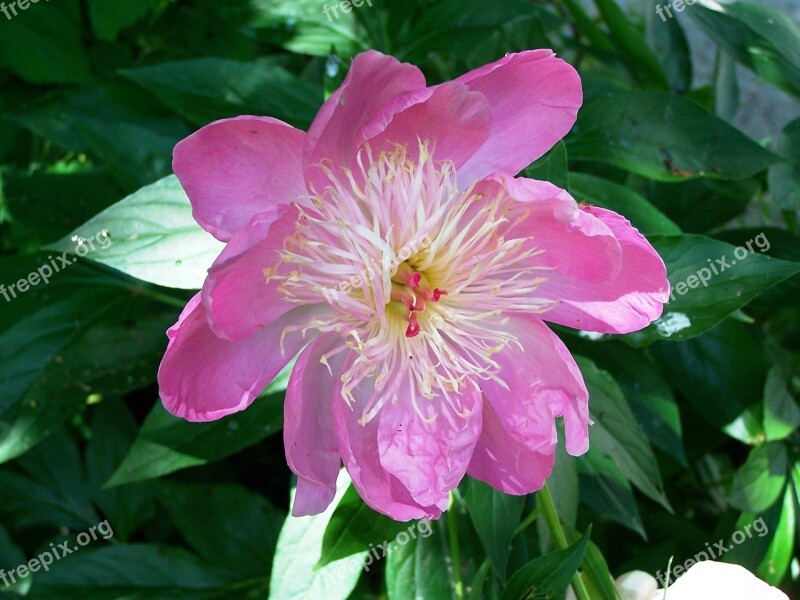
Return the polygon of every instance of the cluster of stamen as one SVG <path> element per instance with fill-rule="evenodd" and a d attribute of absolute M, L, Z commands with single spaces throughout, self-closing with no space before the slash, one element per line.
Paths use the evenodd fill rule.
<path fill-rule="evenodd" d="M 468 413 L 462 402 L 462 392 L 482 379 L 498 379 L 499 366 L 491 357 L 508 345 L 518 343 L 506 326 L 504 311 L 544 312 L 551 304 L 531 294 L 545 279 L 532 260 L 538 253 L 526 237 L 504 239 L 524 215 L 509 223 L 512 201 L 501 194 L 493 198 L 458 187 L 455 166 L 450 162 L 434 162 L 425 143 L 420 143 L 418 156 L 411 157 L 403 146 L 374 158 L 368 148 L 358 155 L 358 170 L 337 172 L 322 164 L 330 183 L 320 194 L 297 202 L 299 217 L 294 234 L 286 239 L 279 266 L 268 270 L 269 278 L 280 278 L 286 301 L 302 304 L 327 302 L 332 309 L 329 317 L 317 318 L 305 327 L 341 334 L 343 343 L 323 357 L 323 362 L 348 349 L 355 355 L 341 376 L 344 401 L 362 411 L 360 422 L 368 423 L 387 402 L 409 401 L 424 420 L 434 419 L 439 411 L 434 399 L 448 403 L 456 414 Z"/>

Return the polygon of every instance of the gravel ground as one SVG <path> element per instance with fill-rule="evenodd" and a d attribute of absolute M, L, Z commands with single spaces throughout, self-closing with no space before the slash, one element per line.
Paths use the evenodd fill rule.
<path fill-rule="evenodd" d="M 735 121 L 736 125 L 755 139 L 759 139 L 777 133 L 789 122 L 800 116 L 800 102 L 761 80 L 744 67 L 737 67 L 741 92 L 740 108 Z M 693 8 L 688 5 L 683 12 L 677 15 L 687 34 L 692 49 L 694 69 L 694 82 L 696 86 L 710 83 L 715 60 L 715 46 L 686 14 Z M 773 7 L 790 17 L 800 26 L 800 0 L 758 0 L 759 3 Z M 620 3 L 633 12 L 643 10 L 641 0 L 620 0 Z"/>

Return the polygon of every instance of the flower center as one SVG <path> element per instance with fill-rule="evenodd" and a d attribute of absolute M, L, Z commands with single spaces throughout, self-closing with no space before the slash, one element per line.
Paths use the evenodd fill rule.
<path fill-rule="evenodd" d="M 336 173 L 322 164 L 330 183 L 320 194 L 297 202 L 300 215 L 294 234 L 286 239 L 279 267 L 270 273 L 284 280 L 281 287 L 287 301 L 301 303 L 329 302 L 335 315 L 307 324 L 322 332 L 338 332 L 344 341 L 322 360 L 349 349 L 357 355 L 342 374 L 344 400 L 353 406 L 357 389 L 368 398 L 360 407 L 362 424 L 372 419 L 386 402 L 409 401 L 425 420 L 436 418 L 437 400 L 448 402 L 458 414 L 466 413 L 459 396 L 479 379 L 498 379 L 499 366 L 491 357 L 517 339 L 505 327 L 504 311 L 544 312 L 552 304 L 531 294 L 545 278 L 532 260 L 538 253 L 527 237 L 511 237 L 516 219 L 510 219 L 513 202 L 502 194 L 493 199 L 458 187 L 455 166 L 450 162 L 434 162 L 426 144 L 421 143 L 414 157 L 403 146 L 374 158 L 368 148 L 358 155 L 359 171 Z"/>

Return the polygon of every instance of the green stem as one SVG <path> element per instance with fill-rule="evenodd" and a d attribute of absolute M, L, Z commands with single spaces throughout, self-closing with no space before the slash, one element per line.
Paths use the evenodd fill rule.
<path fill-rule="evenodd" d="M 565 533 L 562 527 L 548 486 L 545 484 L 543 488 L 537 493 L 537 498 L 541 512 L 546 522 L 557 549 L 562 550 L 569 546 Z M 591 600 L 591 597 L 578 571 L 573 575 L 572 582 L 573 588 L 578 600 Z"/>
<path fill-rule="evenodd" d="M 456 513 L 457 507 L 453 491 L 450 494 L 450 509 L 447 514 L 448 529 L 449 535 L 451 555 L 453 567 L 455 592 L 455 596 L 457 600 L 464 600 L 464 587 L 461 575 L 461 568 L 459 548 L 457 521 Z"/>

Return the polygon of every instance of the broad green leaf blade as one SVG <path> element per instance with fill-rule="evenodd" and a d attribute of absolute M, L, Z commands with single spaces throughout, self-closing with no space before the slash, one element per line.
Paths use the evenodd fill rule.
<path fill-rule="evenodd" d="M 115 398 L 104 399 L 98 407 L 92 422 L 92 436 L 86 450 L 85 457 L 91 498 L 101 509 L 104 515 L 113 525 L 115 538 L 122 542 L 127 541 L 130 535 L 153 517 L 155 510 L 154 494 L 150 485 L 128 486 L 107 490 L 101 488 L 127 454 L 137 435 L 138 427 L 124 404 Z"/>
<path fill-rule="evenodd" d="M 362 553 L 366 547 L 383 545 L 392 541 L 402 531 L 413 531 L 417 526 L 417 522 L 410 524 L 395 521 L 370 509 L 359 496 L 355 488 L 351 485 L 338 504 L 325 530 L 322 546 L 321 556 L 317 568 L 322 567 L 342 558 Z M 430 528 L 429 524 L 420 522 L 421 532 Z"/>
<path fill-rule="evenodd" d="M 601 368 L 609 372 L 620 386 L 636 417 L 638 423 L 652 444 L 680 462 L 686 464 L 679 408 L 672 391 L 655 366 L 642 352 L 623 343 L 614 341 L 590 342 L 581 338 L 569 337 L 567 342 L 573 354 L 584 355 L 591 359 Z"/>
<path fill-rule="evenodd" d="M 255 444 L 281 429 L 283 420 L 282 394 L 266 394 L 260 397 L 243 413 L 234 414 L 210 423 L 190 423 L 169 414 L 158 401 L 153 407 L 128 454 L 104 487 L 109 487 L 156 478 L 185 468 L 219 460 Z"/>
<path fill-rule="evenodd" d="M 91 259 L 114 268 L 139 279 L 168 287 L 187 289 L 200 289 L 209 267 L 222 250 L 223 244 L 202 229 L 193 219 L 189 201 L 175 176 L 171 175 L 138 191 L 105 210 L 69 235 L 52 246 L 53 251 L 79 252 L 75 240 L 96 241 L 95 248 L 89 255 Z"/>
<path fill-rule="evenodd" d="M 714 95 L 715 113 L 721 118 L 732 123 L 737 113 L 740 103 L 740 94 L 735 61 L 723 50 L 718 48 L 714 79 Z"/>
<path fill-rule="evenodd" d="M 669 88 L 669 83 L 658 59 L 649 46 L 642 35 L 629 21 L 625 13 L 614 0 L 595 0 L 596 5 L 603 19 L 608 26 L 614 43 L 620 50 L 623 60 L 643 88 L 665 90 Z"/>
<path fill-rule="evenodd" d="M 644 234 L 675 235 L 680 235 L 681 231 L 679 227 L 645 198 L 628 187 L 617 183 L 584 173 L 573 172 L 570 176 L 571 191 L 576 200 L 583 201 L 615 211 L 631 221 L 631 224 Z"/>
<path fill-rule="evenodd" d="M 745 464 L 737 471 L 732 486 L 730 497 L 731 504 L 737 508 L 746 512 L 757 513 L 764 512 L 775 503 L 783 491 L 786 483 L 789 466 L 786 447 L 782 442 L 765 443 L 752 449 Z"/>
<path fill-rule="evenodd" d="M 100 549 L 84 548 L 54 563 L 48 572 L 38 572 L 28 598 L 35 600 L 98 600 L 116 598 L 135 598 L 139 600 L 196 600 L 229 597 L 224 595 L 224 588 L 236 581 L 235 577 L 214 565 L 204 562 L 182 549 L 150 544 L 111 545 Z M 232 589 L 228 594 L 235 593 Z"/>
<path fill-rule="evenodd" d="M 684 94 L 691 89 L 692 77 L 692 65 L 689 44 L 679 19 L 673 18 L 660 17 L 656 9 L 664 0 L 644 0 L 645 33 L 646 39 L 665 75 L 671 90 L 678 94 Z"/>
<path fill-rule="evenodd" d="M 6 469 L 0 470 L 0 503 L 5 518 L 17 528 L 26 529 L 38 526 L 46 526 L 52 528 L 67 527 L 80 531 L 96 525 L 100 519 L 89 501 L 85 476 L 75 444 L 63 432 L 59 432 L 50 437 L 17 462 L 23 472 L 17 472 Z"/>
<path fill-rule="evenodd" d="M 78 0 L 60 0 L 52 3 L 26 3 L 26 10 L 11 2 L 6 8 L 9 17 L 2 15 L 0 34 L 0 67 L 8 67 L 18 74 L 23 80 L 38 84 L 69 83 L 85 83 L 91 79 L 88 57 L 82 41 L 81 20 L 81 10 Z M 16 6 L 16 11 L 12 10 L 11 6 Z M 11 16 L 15 11 L 17 16 Z"/>
<path fill-rule="evenodd" d="M 678 181 L 701 176 L 737 180 L 749 178 L 778 162 L 779 158 L 721 119 L 708 113 L 688 99 L 664 93 L 627 90 L 623 91 L 608 91 L 590 100 L 581 110 L 574 134 L 565 141 L 570 160 L 580 159 L 603 162 L 660 181 Z"/>
<path fill-rule="evenodd" d="M 125 0 L 88 0 L 89 14 L 94 31 L 101 40 L 111 41 L 115 39 L 122 30 L 132 25 L 141 19 L 159 4 L 159 0 L 139 0 L 132 2 Z"/>
<path fill-rule="evenodd" d="M 783 499 L 780 519 L 772 531 L 772 540 L 766 553 L 756 572 L 759 578 L 773 585 L 780 585 L 786 575 L 794 556 L 796 524 L 796 502 L 794 490 L 788 485 Z"/>
<path fill-rule="evenodd" d="M 649 443 L 636 422 L 635 418 L 621 390 L 610 374 L 597 368 L 593 362 L 582 357 L 575 357 L 584 377 L 590 396 L 590 416 L 595 423 L 590 429 L 590 445 L 603 455 L 611 458 L 624 476 L 635 486 L 648 496 L 671 511 L 671 507 L 665 493 L 658 465 Z"/>
<path fill-rule="evenodd" d="M 167 481 L 158 483 L 158 497 L 171 520 L 194 550 L 211 563 L 216 563 L 240 575 L 243 579 L 268 577 L 283 515 L 265 499 L 240 485 L 211 485 L 189 484 Z"/>
<path fill-rule="evenodd" d="M 579 541 L 565 549 L 551 552 L 531 561 L 515 573 L 509 581 L 501 596 L 501 600 L 518 600 L 522 598 L 550 597 L 557 598 L 563 597 L 571 580 L 581 563 L 589 540 L 590 529 Z"/>
<path fill-rule="evenodd" d="M 661 342 L 651 346 L 650 351 L 663 371 L 664 375 L 681 393 L 687 405 L 692 407 L 697 414 L 719 431 L 723 431 L 745 443 L 756 443 L 763 435 L 763 426 L 760 418 L 754 418 L 751 408 L 763 397 L 763 387 L 768 367 L 761 345 L 757 343 L 741 323 L 727 320 L 703 336 L 677 343 Z"/>
<path fill-rule="evenodd" d="M 318 85 L 296 77 L 270 61 L 243 62 L 213 58 L 201 58 L 182 61 L 161 63 L 151 66 L 123 70 L 122 74 L 156 96 L 166 105 L 197 125 L 204 125 L 215 120 L 246 114 L 271 116 L 306 130 L 323 102 L 323 90 Z"/>
<path fill-rule="evenodd" d="M 570 174 L 568 170 L 568 159 L 565 146 L 563 141 L 559 141 L 546 155 L 542 157 L 525 169 L 523 175 L 529 178 L 548 181 L 561 188 L 570 191 Z"/>
<path fill-rule="evenodd" d="M 358 554 L 335 561 L 319 569 L 314 569 L 320 558 L 324 533 L 337 504 L 344 494 L 350 482 L 349 478 L 343 470 L 337 481 L 337 493 L 331 505 L 323 512 L 315 516 L 303 517 L 288 516 L 280 533 L 273 562 L 269 596 L 270 600 L 293 600 L 300 598 L 311 600 L 346 600 L 353 590 L 364 568 L 366 558 L 370 556 L 367 549 Z"/>
<path fill-rule="evenodd" d="M 754 2 L 732 2 L 720 3 L 710 0 L 699 0 L 696 6 L 687 12 L 712 40 L 743 64 L 765 80 L 786 91 L 800 97 L 800 29 L 790 18 L 775 8 Z"/>
<path fill-rule="evenodd" d="M 471 478 L 464 499 L 474 525 L 486 553 L 492 562 L 495 572 L 501 581 L 505 581 L 506 572 L 513 534 L 520 521 L 525 504 L 525 498 L 521 496 L 512 496 L 498 491 L 483 482 Z"/>
<path fill-rule="evenodd" d="M 800 408 L 789 390 L 788 383 L 778 368 L 773 367 L 768 374 L 764 390 L 764 429 L 767 441 L 778 441 L 787 437 L 800 426 Z"/>
<path fill-rule="evenodd" d="M 611 459 L 601 455 L 599 451 L 590 447 L 589 453 L 577 459 L 580 495 L 581 502 L 590 507 L 599 514 L 619 523 L 641 535 L 643 539 L 647 539 L 640 514 L 629 481 L 619 470 Z"/>
<path fill-rule="evenodd" d="M 782 209 L 795 210 L 800 204 L 800 117 L 787 125 L 775 141 L 775 151 L 787 160 L 772 166 L 768 172 L 769 187 L 775 205 Z"/>
<path fill-rule="evenodd" d="M 763 239 L 749 240 L 750 247 L 742 246 L 736 247 L 703 236 L 685 235 L 681 237 L 655 237 L 650 240 L 667 265 L 671 294 L 662 316 L 647 328 L 629 335 L 625 339 L 637 345 L 644 345 L 660 339 L 680 341 L 702 334 L 716 325 L 729 315 L 744 306 L 761 292 L 800 271 L 800 263 L 772 259 L 762 253 L 765 246 Z"/>
<path fill-rule="evenodd" d="M 449 600 L 453 598 L 454 584 L 452 578 L 452 566 L 445 554 L 441 530 L 435 527 L 427 537 L 423 536 L 403 544 L 393 544 L 386 559 L 385 577 L 388 600 L 417 600 L 421 598 L 434 598 L 438 600 Z"/>

